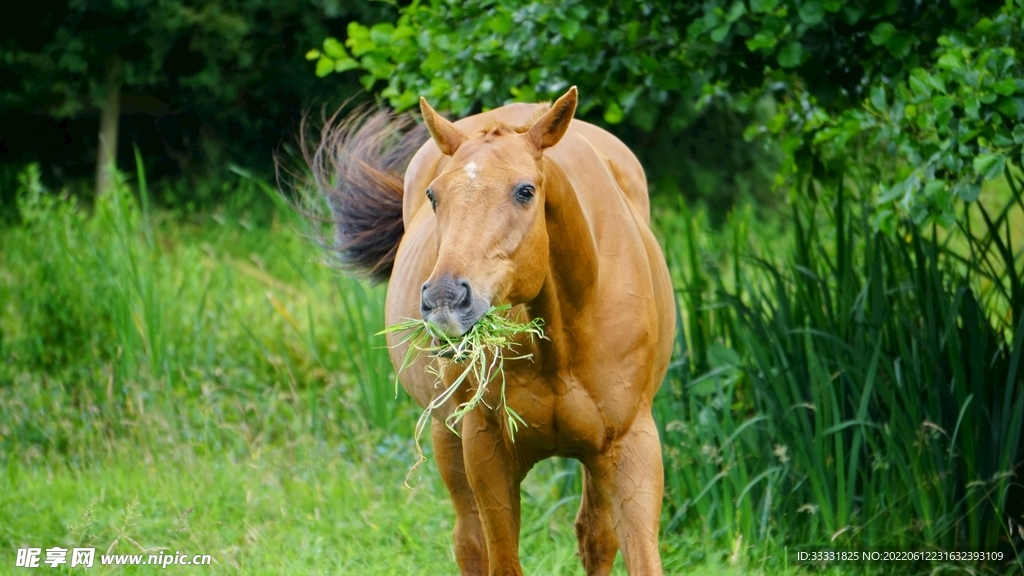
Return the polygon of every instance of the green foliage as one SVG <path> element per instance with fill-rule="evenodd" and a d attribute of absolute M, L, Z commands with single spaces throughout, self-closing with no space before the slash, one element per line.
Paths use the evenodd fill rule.
<path fill-rule="evenodd" d="M 891 233 L 898 218 L 908 216 L 918 226 L 934 220 L 949 228 L 955 224 L 955 200 L 975 202 L 984 182 L 1006 176 L 1012 178 L 1010 166 L 1024 167 L 1024 68 L 1017 50 L 1024 45 L 1024 2 L 1010 3 L 992 18 L 981 18 L 969 29 L 942 35 L 926 66 L 911 68 L 900 82 L 875 84 L 862 107 L 854 107 L 832 115 L 812 102 L 786 138 L 794 141 L 793 146 L 824 159 L 852 154 L 858 146 L 881 151 L 870 158 L 884 168 L 882 181 L 876 191 L 880 209 L 875 223 Z M 791 163 L 789 173 L 796 175 L 800 170 Z M 795 112 L 790 106 L 781 114 Z"/>
<path fill-rule="evenodd" d="M 306 60 L 316 60 L 316 75 L 322 78 L 334 72 L 338 73 L 357 68 L 360 65 L 352 58 L 348 54 L 341 43 L 334 38 L 326 38 L 323 43 L 323 50 L 312 49 L 306 53 Z"/>
<path fill-rule="evenodd" d="M 12 34 L 0 51 L 0 58 L 21 80 L 0 92 L 0 108 L 32 108 L 41 99 L 49 105 L 49 113 L 58 118 L 74 116 L 101 104 L 107 63 L 115 56 L 125 62 L 121 78 L 127 86 L 139 88 L 153 85 L 164 81 L 166 60 L 179 34 L 195 31 L 195 41 L 192 46 L 203 55 L 202 67 L 181 78 L 187 83 L 213 91 L 229 88 L 221 78 L 222 66 L 229 63 L 245 68 L 252 64 L 252 47 L 245 41 L 251 30 L 251 22 L 241 13 L 228 10 L 217 2 L 191 6 L 176 0 L 147 0 L 143 2 L 71 2 L 66 9 L 50 10 L 39 7 L 32 10 L 45 21 L 57 25 L 48 27 L 52 36 L 37 33 L 28 39 Z"/>
<path fill-rule="evenodd" d="M 899 219 L 908 216 L 917 226 L 936 221 L 947 227 L 954 225 L 955 201 L 974 202 L 983 181 L 1000 177 L 1007 162 L 1020 162 L 1021 149 L 1012 132 L 1024 119 L 1024 73 L 1017 52 L 1023 41 L 1024 2 L 1010 0 L 1002 6 L 984 3 L 840 2 L 810 0 L 796 3 L 759 3 L 735 25 L 720 19 L 726 3 L 705 4 L 706 22 L 690 27 L 691 37 L 715 46 L 715 60 L 722 58 L 714 79 L 704 88 L 708 98 L 723 98 L 742 106 L 769 93 L 780 106 L 772 120 L 748 127 L 749 139 L 765 133 L 780 146 L 785 161 L 775 181 L 795 192 L 802 181 L 825 165 L 857 156 L 863 166 L 875 166 L 880 184 L 872 191 L 881 209 L 874 217 L 874 224 L 892 234 Z M 745 42 L 752 55 L 736 51 L 735 41 L 746 36 L 754 35 Z M 726 26 L 730 27 L 728 34 L 714 34 Z"/>
<path fill-rule="evenodd" d="M 95 173 L 98 108 L 102 105 L 108 63 L 120 59 L 121 109 L 119 167 L 130 170 L 132 144 L 143 150 L 156 201 L 177 210 L 190 201 L 214 207 L 231 193 L 218 185 L 231 177 L 226 168 L 231 162 L 251 167 L 265 177 L 273 172 L 273 153 L 291 145 L 300 112 L 339 104 L 361 88 L 356 78 L 338 75 L 323 81 L 304 71 L 301 58 L 310 45 L 343 28 L 350 19 L 375 20 L 393 18 L 394 7 L 374 0 L 314 0 L 300 3 L 283 0 L 139 0 L 74 1 L 61 3 L 41 2 L 25 4 L 18 18 L 0 19 L 0 139 L 5 142 L 0 155 L 0 203 L 10 203 L 15 188 L 6 184 L 5 169 L 18 170 L 30 162 L 40 162 L 46 183 L 65 186 Z M 174 178 L 174 198 L 164 198 L 163 180 Z"/>
<path fill-rule="evenodd" d="M 22 187 L 17 209 L 22 225 L 5 238 L 11 249 L 5 251 L 5 264 L 21 278 L 33 278 L 37 283 L 16 282 L 10 285 L 5 300 L 16 307 L 8 311 L 18 314 L 5 323 L 15 329 L 8 334 L 7 343 L 18 349 L 17 356 L 27 365 L 37 369 L 47 369 L 92 356 L 109 359 L 115 357 L 119 343 L 138 347 L 138 333 L 133 327 L 121 343 L 110 336 L 115 327 L 123 329 L 132 321 L 127 302 L 141 295 L 151 278 L 138 276 L 135 283 L 125 281 L 126 274 L 113 274 L 112 266 L 134 267 L 138 255 L 119 240 L 126 229 L 139 227 L 139 212 L 119 195 L 98 207 L 92 219 L 69 198 L 49 194 L 40 182 L 38 165 L 31 165 L 18 176 Z M 109 242 L 94 243 L 94 237 L 101 234 L 108 235 Z M 32 246 L 29 250 L 12 249 L 20 245 Z M 90 260 L 98 269 L 91 269 L 84 259 Z M 133 287 L 141 289 L 131 294 Z"/>
<path fill-rule="evenodd" d="M 658 107 L 667 106 L 670 97 L 691 88 L 682 51 L 684 32 L 671 17 L 673 6 L 664 2 L 628 3 L 620 8 L 609 2 L 585 2 L 578 0 L 555 3 L 508 0 L 478 3 L 436 1 L 417 1 L 401 9 L 397 22 L 366 25 L 354 21 L 349 25 L 345 42 L 353 59 L 339 53 L 333 64 L 349 70 L 354 59 L 363 72 L 362 83 L 369 90 L 379 82 L 387 83 L 381 93 L 398 111 L 413 106 L 421 95 L 461 116 L 479 105 L 490 109 L 512 100 L 536 101 L 560 94 L 573 83 L 587 88 L 581 92 L 580 115 L 596 107 L 610 125 L 627 119 L 648 130 L 654 128 Z M 309 57 L 318 58 L 317 73 L 331 73 L 332 65 L 327 62 L 327 40 L 322 51 L 311 52 Z"/>
<path fill-rule="evenodd" d="M 763 112 L 752 105 L 740 113 L 714 102 L 705 110 L 697 110 L 705 74 L 693 68 L 687 50 L 685 23 L 698 8 L 664 2 L 628 3 L 570 1 L 558 3 L 505 0 L 483 3 L 415 2 L 401 10 L 398 19 L 375 23 L 365 20 L 350 23 L 344 41 L 328 37 L 321 47 L 306 54 L 321 75 L 340 69 L 348 71 L 342 76 L 355 77 L 354 64 L 358 64 L 359 77 L 366 90 L 376 92 L 399 111 L 414 106 L 422 94 L 436 106 L 460 116 L 514 101 L 540 101 L 558 96 L 573 83 L 581 88 L 577 116 L 609 127 L 635 150 L 645 165 L 655 193 L 688 195 L 722 214 L 739 198 L 768 198 L 776 155 L 770 147 L 742 141 L 741 135 L 751 116 Z"/>
<path fill-rule="evenodd" d="M 855 172 L 809 180 L 794 208 L 792 237 L 784 259 L 774 243 L 759 250 L 750 244 L 764 242 L 741 219 L 730 225 L 735 235 L 724 240 L 725 254 L 705 251 L 707 236 L 688 215 L 662 225 L 683 243 L 666 249 L 672 269 L 682 276 L 680 332 L 675 363 L 656 403 L 665 443 L 671 530 L 698 527 L 711 542 L 743 536 L 755 556 L 782 543 L 878 546 L 1003 547 L 1018 570 L 1023 543 L 1013 527 L 1019 523 L 1019 470 L 1024 457 L 1024 380 L 1020 367 L 1024 337 L 1024 295 L 1018 287 L 1024 270 L 1018 255 L 1005 248 L 1014 239 L 1004 210 L 994 222 L 980 204 L 975 207 L 985 218 L 983 234 L 956 237 L 967 249 L 954 251 L 952 239 L 923 234 L 914 224 L 904 221 L 895 237 L 873 230 L 870 186 Z M 978 277 L 992 265 L 1001 272 Z M 1003 200 L 1017 207 L 1019 197 Z"/>
<path fill-rule="evenodd" d="M 296 231 L 303 219 L 282 207 L 263 229 L 240 213 L 221 213 L 204 218 L 202 229 L 149 212 L 144 171 L 134 177 L 140 202 L 123 180 L 88 213 L 69 198 L 46 193 L 37 183 L 37 169 L 29 168 L 22 176 L 26 186 L 18 193 L 22 223 L 0 231 L 0 449 L 9 454 L 37 446 L 43 450 L 70 450 L 79 435 L 104 437 L 122 434 L 139 415 L 139 402 L 181 400 L 180 433 L 206 435 L 210 429 L 208 402 L 244 402 L 245 396 L 267 388 L 289 400 L 276 404 L 279 410 L 258 416 L 243 409 L 222 417 L 255 433 L 277 436 L 291 427 L 315 432 L 339 427 L 338 414 L 352 414 L 350 426 L 389 429 L 400 424 L 408 403 L 393 393 L 393 373 L 380 331 L 384 291 L 370 290 L 311 261 L 317 253 Z M 28 405 L 18 401 L 15 391 L 44 378 L 56 404 Z M 264 194 L 265 184 L 245 179 L 236 182 L 236 195 Z M 77 409 L 50 420 L 39 415 L 64 404 Z"/>
<path fill-rule="evenodd" d="M 832 111 L 856 105 L 876 83 L 905 76 L 906 72 L 927 62 L 938 37 L 946 31 L 958 29 L 999 7 L 994 3 L 959 1 L 922 3 L 909 0 L 752 0 L 748 3 L 736 0 L 713 0 L 701 3 L 699 15 L 686 26 L 693 66 L 709 72 L 711 92 L 742 100 L 756 95 L 771 84 L 773 90 L 784 88 L 794 94 L 805 90 Z"/>
<path fill-rule="evenodd" d="M 435 0 L 413 3 L 401 9 L 398 21 L 369 25 L 350 23 L 346 43 L 353 57 L 337 49 L 338 57 L 323 54 L 349 69 L 355 60 L 364 73 L 362 81 L 369 90 L 380 80 L 388 84 L 381 93 L 397 110 L 412 106 L 422 94 L 461 116 L 479 103 L 488 109 L 511 99 L 533 101 L 554 95 L 574 83 L 586 88 L 581 93 L 581 113 L 597 106 L 610 125 L 629 119 L 633 124 L 650 131 L 661 109 L 674 118 L 686 120 L 697 94 L 733 94 L 740 109 L 750 107 L 750 87 L 760 91 L 767 82 L 798 80 L 817 96 L 828 94 L 850 104 L 864 86 L 920 65 L 944 29 L 977 19 L 983 10 L 970 1 L 922 5 L 908 0 L 841 2 L 832 0 L 756 1 L 712 0 L 696 4 L 647 1 L 585 3 L 577 1 L 555 3 L 502 0 L 470 4 Z M 318 60 L 318 73 L 331 73 L 331 63 Z M 309 55 L 319 60 L 320 50 Z"/>
<path fill-rule="evenodd" d="M 776 113 L 765 120 L 749 116 L 748 139 L 764 133 L 785 160 L 776 184 L 792 189 L 815 162 L 869 152 L 880 170 L 877 200 L 884 207 L 874 223 L 892 233 L 897 219 L 908 215 L 916 225 L 936 221 L 952 226 L 955 200 L 973 202 L 983 180 L 998 177 L 1003 166 L 1020 162 L 1022 133 L 1013 131 L 1024 119 L 1024 77 L 1017 52 L 1022 44 L 1022 0 L 1001 3 L 960 1 L 925 3 L 903 0 L 839 2 L 834 0 L 711 0 L 697 4 L 652 2 L 550 4 L 511 0 L 471 4 L 435 0 L 402 7 L 397 23 L 350 24 L 346 41 L 351 57 L 333 37 L 324 42 L 324 50 L 311 52 L 320 75 L 359 67 L 367 90 L 386 82 L 380 94 L 399 110 L 413 106 L 421 95 L 459 115 L 517 100 L 532 101 L 553 96 L 573 84 L 581 85 L 580 115 L 600 116 L 607 124 L 627 123 L 649 132 L 667 123 L 677 133 L 711 102 L 720 101 L 744 115 L 767 97 L 777 105 Z"/>

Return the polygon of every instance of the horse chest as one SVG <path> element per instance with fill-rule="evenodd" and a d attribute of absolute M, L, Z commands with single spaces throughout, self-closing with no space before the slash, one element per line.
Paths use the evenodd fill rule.
<path fill-rule="evenodd" d="M 534 375 L 517 377 L 512 375 L 506 378 L 506 399 L 508 406 L 527 423 L 516 432 L 516 444 L 549 454 L 572 456 L 599 452 L 628 425 L 636 411 L 636 401 L 614 397 L 604 393 L 598 383 L 588 379 L 564 375 Z M 505 417 L 504 411 L 500 408 L 492 412 L 497 419 Z"/>

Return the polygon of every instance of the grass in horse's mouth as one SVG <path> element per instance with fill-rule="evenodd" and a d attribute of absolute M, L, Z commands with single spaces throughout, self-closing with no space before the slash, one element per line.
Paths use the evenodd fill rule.
<path fill-rule="evenodd" d="M 452 364 L 460 366 L 461 370 L 453 382 L 427 406 L 417 423 L 415 434 L 418 449 L 420 436 L 428 423 L 432 412 L 450 400 L 463 383 L 472 375 L 477 385 L 471 398 L 457 407 L 445 420 L 446 425 L 457 434 L 455 427 L 466 414 L 482 404 L 493 409 L 482 399 L 488 386 L 500 376 L 501 382 L 500 407 L 505 411 L 510 439 L 514 442 L 514 435 L 520 424 L 527 424 L 505 401 L 504 360 L 530 358 L 531 354 L 512 356 L 508 355 L 517 345 L 514 338 L 521 334 L 543 339 L 542 321 L 538 318 L 526 323 L 521 323 L 509 317 L 510 305 L 492 307 L 467 333 L 451 339 L 425 320 L 410 320 L 390 326 L 379 334 L 406 332 L 395 346 L 409 342 L 409 347 L 398 373 L 404 371 L 417 356 L 423 354 L 437 358 L 428 368 L 441 381 L 441 369 Z"/>

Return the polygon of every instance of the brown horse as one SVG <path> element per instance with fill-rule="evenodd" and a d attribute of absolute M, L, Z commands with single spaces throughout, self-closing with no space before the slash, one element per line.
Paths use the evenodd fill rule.
<path fill-rule="evenodd" d="M 378 279 L 390 278 L 385 319 L 388 325 L 421 315 L 451 335 L 462 335 L 493 306 L 509 302 L 521 317 L 543 319 L 547 339 L 520 342 L 533 359 L 505 362 L 506 402 L 528 423 L 511 438 L 498 403 L 497 390 L 461 421 L 461 437 L 449 431 L 442 420 L 472 392 L 468 388 L 433 415 L 432 434 L 437 464 L 455 507 L 454 553 L 463 574 L 521 574 L 518 552 L 520 521 L 520 482 L 537 461 L 556 455 L 578 459 L 583 465 L 583 497 L 576 521 L 580 557 L 588 574 L 608 574 L 620 548 L 629 574 L 661 574 L 658 538 L 663 482 L 660 442 L 652 415 L 652 400 L 666 371 L 675 329 L 673 292 L 663 255 L 649 228 L 649 204 L 644 170 L 629 149 L 607 131 L 573 118 L 578 95 L 574 86 L 552 105 L 510 105 L 450 123 L 421 99 L 421 110 L 432 139 L 421 145 L 400 177 L 401 163 L 426 136 L 415 130 L 401 137 L 402 122 L 382 113 L 326 128 L 319 148 L 309 160 L 335 214 L 340 254 L 348 263 Z M 432 359 L 422 358 L 399 374 L 404 388 L 423 407 L 445 388 L 425 368 Z M 391 334 L 392 361 L 399 367 L 406 351 Z"/>

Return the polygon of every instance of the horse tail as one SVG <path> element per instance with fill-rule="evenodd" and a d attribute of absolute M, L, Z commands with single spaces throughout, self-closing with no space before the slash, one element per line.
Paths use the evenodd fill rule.
<path fill-rule="evenodd" d="M 319 141 L 312 146 L 302 145 L 305 160 L 311 172 L 315 186 L 327 201 L 334 227 L 333 251 L 337 253 L 345 269 L 374 283 L 386 281 L 390 277 L 399 242 L 404 232 L 403 212 L 404 174 L 412 155 L 428 138 L 423 126 L 416 126 L 409 116 L 398 116 L 388 111 L 371 111 L 363 108 L 341 118 L 337 112 L 326 121 L 319 135 Z"/>

